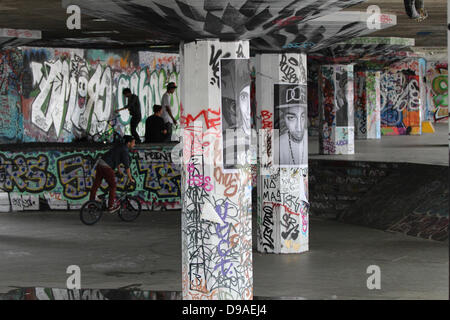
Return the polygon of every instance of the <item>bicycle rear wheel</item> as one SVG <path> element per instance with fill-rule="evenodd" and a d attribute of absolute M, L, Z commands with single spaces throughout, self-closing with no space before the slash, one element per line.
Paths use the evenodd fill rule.
<path fill-rule="evenodd" d="M 84 224 L 88 225 L 92 225 L 98 222 L 100 219 L 102 215 L 103 211 L 100 203 L 96 201 L 92 200 L 89 200 L 91 201 L 88 201 L 81 207 L 80 212 L 80 219 Z"/>
<path fill-rule="evenodd" d="M 140 214 L 142 209 L 142 206 L 139 197 L 134 196 L 130 196 L 121 201 L 120 209 L 119 212 L 119 216 L 123 221 L 127 222 L 131 222 L 137 219 L 137 218 Z"/>

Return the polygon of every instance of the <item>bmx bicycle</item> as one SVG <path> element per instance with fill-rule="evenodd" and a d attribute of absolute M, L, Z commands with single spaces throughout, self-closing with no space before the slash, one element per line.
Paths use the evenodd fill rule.
<path fill-rule="evenodd" d="M 117 193 L 116 200 L 119 204 L 118 215 L 122 221 L 131 222 L 137 219 L 141 212 L 142 208 L 140 200 L 138 196 L 129 195 L 130 189 L 130 184 L 127 184 L 124 192 Z M 109 189 L 109 187 L 104 194 L 99 195 L 100 201 L 94 200 L 90 200 L 83 204 L 80 210 L 80 219 L 84 224 L 88 225 L 92 225 L 96 223 L 100 220 L 102 216 L 104 211 L 107 211 L 107 196 Z"/>
<path fill-rule="evenodd" d="M 119 115 L 116 116 L 110 119 L 98 121 L 98 123 L 106 122 L 106 125 L 104 130 L 96 133 L 92 135 L 89 135 L 89 140 L 95 142 L 106 143 L 110 142 L 115 143 L 122 142 L 123 138 L 121 134 L 117 129 L 117 128 L 119 121 Z"/>

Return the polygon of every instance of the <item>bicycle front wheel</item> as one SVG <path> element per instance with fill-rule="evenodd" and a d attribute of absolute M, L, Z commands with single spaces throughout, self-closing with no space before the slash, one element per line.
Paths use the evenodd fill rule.
<path fill-rule="evenodd" d="M 100 219 L 102 215 L 103 211 L 100 203 L 96 201 L 92 200 L 89 200 L 91 201 L 88 201 L 81 207 L 80 212 L 80 219 L 84 224 L 88 225 L 92 225 L 98 222 Z"/>
<path fill-rule="evenodd" d="M 137 219 L 137 218 L 140 214 L 142 209 L 142 206 L 139 198 L 135 196 L 130 196 L 121 201 L 119 213 L 119 216 L 123 221 L 127 222 L 131 222 Z"/>

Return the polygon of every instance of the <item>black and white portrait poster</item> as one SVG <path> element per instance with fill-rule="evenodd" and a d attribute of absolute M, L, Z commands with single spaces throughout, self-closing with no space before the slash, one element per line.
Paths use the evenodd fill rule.
<path fill-rule="evenodd" d="M 246 153 L 250 147 L 251 129 L 250 106 L 250 93 L 251 77 L 249 59 L 221 59 L 221 85 L 222 117 L 223 159 L 224 169 L 237 169 L 239 165 L 243 165 L 246 160 Z"/>
<path fill-rule="evenodd" d="M 347 69 L 339 70 L 335 69 L 336 85 L 335 101 L 336 113 L 336 127 L 346 127 L 350 126 L 349 123 L 348 112 L 349 112 L 348 108 L 347 93 L 348 77 L 348 73 Z"/>
<path fill-rule="evenodd" d="M 307 122 L 307 86 L 296 84 L 274 84 L 274 127 L 275 131 L 274 144 L 274 162 L 281 167 L 290 167 L 304 165 L 308 165 L 308 145 Z"/>

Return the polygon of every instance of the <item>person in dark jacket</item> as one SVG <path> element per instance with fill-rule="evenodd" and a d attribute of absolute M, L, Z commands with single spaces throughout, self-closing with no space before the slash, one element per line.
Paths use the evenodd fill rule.
<path fill-rule="evenodd" d="M 139 123 L 142 119 L 142 117 L 139 99 L 137 95 L 131 93 L 131 91 L 128 87 L 122 90 L 124 97 L 127 97 L 127 106 L 121 109 L 114 111 L 117 113 L 123 110 L 128 109 L 131 117 L 130 124 L 130 130 L 131 134 L 135 139 L 137 143 L 140 143 L 141 141 L 136 129 Z"/>
<path fill-rule="evenodd" d="M 116 194 L 116 178 L 114 170 L 122 163 L 125 167 L 129 182 L 134 183 L 134 180 L 131 174 L 129 151 L 133 149 L 135 145 L 135 138 L 126 134 L 124 137 L 124 142 L 116 145 L 107 152 L 98 160 L 96 168 L 96 173 L 93 185 L 90 191 L 90 200 L 95 200 L 96 193 L 103 179 L 107 181 L 109 188 L 108 211 L 113 212 L 117 211 L 120 208 L 118 204 L 114 202 Z"/>
<path fill-rule="evenodd" d="M 161 105 L 153 105 L 153 115 L 147 118 L 146 122 L 145 139 L 145 143 L 164 142 L 166 138 L 168 130 L 166 126 L 162 117 L 163 109 Z"/>

